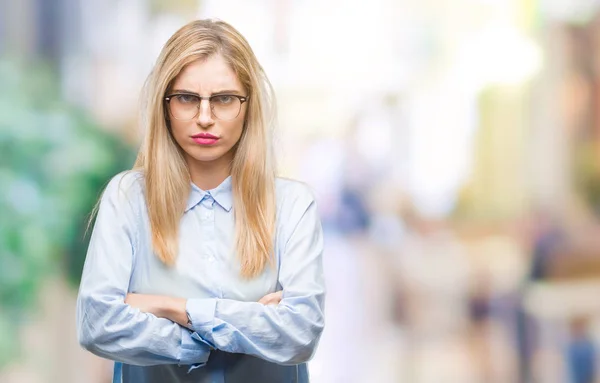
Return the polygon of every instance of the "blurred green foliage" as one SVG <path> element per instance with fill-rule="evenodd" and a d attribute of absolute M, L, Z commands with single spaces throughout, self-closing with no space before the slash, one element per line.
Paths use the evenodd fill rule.
<path fill-rule="evenodd" d="M 134 156 L 133 150 L 120 139 L 103 130 L 82 111 L 62 101 L 57 77 L 50 68 L 39 63 L 30 64 L 17 60 L 0 60 L 0 164 L 0 368 L 18 351 L 17 327 L 34 303 L 43 279 L 51 274 L 66 276 L 75 288 L 78 284 L 88 241 L 84 236 L 88 217 L 103 187 L 111 176 L 131 166 Z"/>
<path fill-rule="evenodd" d="M 172 0 L 168 1 L 160 0 L 150 0 L 149 2 L 151 14 L 156 15 L 174 14 L 178 14 L 188 18 L 196 13 L 199 8 L 200 4 L 199 0 Z"/>
<path fill-rule="evenodd" d="M 600 149 L 598 144 L 590 138 L 582 144 L 580 144 L 575 152 L 574 169 L 575 185 L 579 192 L 583 197 L 585 201 L 596 214 L 600 216 Z"/>

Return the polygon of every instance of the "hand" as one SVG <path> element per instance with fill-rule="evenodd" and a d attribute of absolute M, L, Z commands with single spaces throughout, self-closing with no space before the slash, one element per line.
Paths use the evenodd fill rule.
<path fill-rule="evenodd" d="M 279 291 L 277 292 L 268 294 L 261 298 L 258 302 L 264 305 L 268 305 L 275 304 L 275 305 L 279 304 L 282 298 L 282 295 L 283 291 Z"/>
<path fill-rule="evenodd" d="M 186 309 L 187 299 L 164 296 L 144 294 L 129 293 L 126 297 L 125 303 L 146 313 L 150 313 L 160 318 L 166 318 L 183 326 L 187 326 L 187 318 Z"/>
<path fill-rule="evenodd" d="M 128 293 L 125 300 L 125 303 L 146 313 L 150 313 L 160 317 L 162 313 L 162 308 L 164 301 L 166 297 L 155 295 L 144 294 Z"/>

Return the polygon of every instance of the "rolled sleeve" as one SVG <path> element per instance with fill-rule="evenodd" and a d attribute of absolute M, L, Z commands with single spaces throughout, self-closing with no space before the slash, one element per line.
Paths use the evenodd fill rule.
<path fill-rule="evenodd" d="M 181 348 L 179 358 L 179 365 L 194 365 L 198 367 L 205 365 L 209 356 L 209 352 L 205 353 L 205 360 L 199 359 L 198 350 L 199 347 L 207 348 L 211 348 L 211 345 L 198 336 L 198 334 L 180 326 L 181 328 Z"/>
<path fill-rule="evenodd" d="M 191 321 L 191 328 L 195 331 L 209 331 L 213 328 L 216 305 L 216 298 L 209 298 L 205 299 L 187 299 L 186 310 Z"/>

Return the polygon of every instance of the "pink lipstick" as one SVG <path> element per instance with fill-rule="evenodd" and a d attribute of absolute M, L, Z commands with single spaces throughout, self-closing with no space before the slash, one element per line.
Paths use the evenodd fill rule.
<path fill-rule="evenodd" d="M 192 140 L 198 144 L 200 145 L 207 146 L 214 145 L 219 139 L 220 138 L 216 136 L 209 133 L 200 133 L 195 135 L 191 136 Z"/>

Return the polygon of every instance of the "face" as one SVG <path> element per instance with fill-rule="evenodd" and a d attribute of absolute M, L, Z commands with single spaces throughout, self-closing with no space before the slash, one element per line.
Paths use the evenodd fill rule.
<path fill-rule="evenodd" d="M 235 98 L 226 96 L 213 98 L 213 110 L 207 98 L 216 95 L 231 95 L 248 96 L 236 75 L 220 54 L 216 54 L 204 60 L 199 60 L 189 64 L 184 68 L 175 80 L 169 95 L 182 94 L 182 96 L 172 97 L 170 103 L 171 113 L 176 108 L 184 108 L 193 115 L 198 110 L 197 117 L 190 119 L 177 119 L 170 115 L 170 124 L 173 137 L 184 152 L 189 167 L 202 167 L 208 165 L 220 165 L 227 166 L 233 159 L 233 148 L 241 137 L 246 113 L 247 102 L 241 103 L 239 114 L 231 119 L 231 113 L 229 104 L 237 102 Z M 200 103 L 199 111 L 196 107 L 198 98 L 194 96 L 199 96 L 204 98 Z M 219 117 L 219 111 L 225 111 L 226 120 Z"/>

